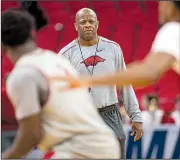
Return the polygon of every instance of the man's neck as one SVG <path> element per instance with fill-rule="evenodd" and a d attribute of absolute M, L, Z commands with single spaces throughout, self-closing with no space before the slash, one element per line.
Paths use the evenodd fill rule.
<path fill-rule="evenodd" d="M 80 38 L 78 38 L 78 40 L 81 46 L 92 46 L 98 43 L 99 39 L 99 38 L 97 35 L 95 38 L 89 41 L 86 41 Z"/>
<path fill-rule="evenodd" d="M 16 63 L 22 56 L 32 52 L 37 49 L 37 45 L 33 42 L 27 42 L 27 43 L 21 46 L 19 46 L 14 49 L 13 50 L 15 56 L 14 57 L 13 63 Z"/>

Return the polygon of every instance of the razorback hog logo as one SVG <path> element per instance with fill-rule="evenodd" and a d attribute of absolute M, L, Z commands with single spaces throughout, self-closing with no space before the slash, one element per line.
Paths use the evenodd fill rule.
<path fill-rule="evenodd" d="M 103 62 L 107 59 L 100 58 L 102 57 L 95 55 L 97 56 L 91 56 L 84 60 L 85 61 L 83 61 L 79 63 L 84 63 L 86 67 L 92 66 L 96 66 L 99 62 Z"/>

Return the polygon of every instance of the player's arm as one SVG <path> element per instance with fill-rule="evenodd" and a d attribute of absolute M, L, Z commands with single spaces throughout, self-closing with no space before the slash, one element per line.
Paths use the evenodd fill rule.
<path fill-rule="evenodd" d="M 128 66 L 127 65 L 127 70 L 124 72 L 121 71 L 115 74 L 108 74 L 103 76 L 95 77 L 95 76 L 91 79 L 88 81 L 89 85 L 93 86 L 97 86 L 102 85 L 100 86 L 107 85 L 111 85 L 115 84 L 119 86 L 127 85 L 131 84 L 134 86 L 144 86 L 155 83 L 159 78 L 162 74 L 172 67 L 173 62 L 174 64 L 175 59 L 174 57 L 170 55 L 165 53 L 160 53 L 162 54 L 150 54 L 149 57 L 148 55 L 144 61 L 134 63 Z"/>
<path fill-rule="evenodd" d="M 17 72 L 17 73 L 10 76 L 8 81 L 7 84 L 7 92 L 10 99 L 13 105 L 15 113 L 16 119 L 18 120 L 18 124 L 19 124 L 17 133 L 14 141 L 11 147 L 4 153 L 3 154 L 3 158 L 21 158 L 26 155 L 29 151 L 39 143 L 41 137 L 40 118 L 40 111 L 39 96 L 36 83 L 35 84 L 34 77 L 29 73 L 25 71 L 27 70 L 22 70 Z"/>
<path fill-rule="evenodd" d="M 72 79 L 69 78 L 70 83 L 74 87 L 89 86 L 96 86 L 111 85 L 116 84 L 120 86 L 131 84 L 134 86 L 144 86 L 155 83 L 160 77 L 165 72 L 171 68 L 176 60 L 179 60 L 180 52 L 179 43 L 180 45 L 180 37 L 179 39 L 180 32 L 180 28 L 179 23 L 170 23 L 168 24 L 163 26 L 157 34 L 151 50 L 150 52 L 143 61 L 135 62 L 127 66 L 127 71 L 123 72 L 121 71 L 115 74 L 108 74 L 104 76 L 93 76 L 91 80 L 91 78 L 83 79 L 81 81 L 71 78 Z"/>
<path fill-rule="evenodd" d="M 64 80 L 69 82 L 69 87 L 72 88 L 84 87 L 95 86 L 99 86 L 112 85 L 116 84 L 118 87 L 122 87 L 122 86 L 131 84 L 133 87 L 139 86 L 143 87 L 144 86 L 156 83 L 157 81 L 160 77 L 165 72 L 170 69 L 175 61 L 175 59 L 171 54 L 163 53 L 152 53 L 147 56 L 143 61 L 137 61 L 132 63 L 127 66 L 127 70 L 125 71 L 119 71 L 115 73 L 112 73 L 100 76 L 92 76 L 91 78 L 87 77 L 88 78 L 81 77 L 81 79 L 77 79 L 73 77 L 59 77 L 59 80 Z"/>
<path fill-rule="evenodd" d="M 152 46 L 152 48 L 148 56 L 142 61 L 136 62 L 132 64 L 127 67 L 128 68 L 126 72 L 120 72 L 115 75 L 110 75 L 110 74 L 103 77 L 94 77 L 89 83 L 92 85 L 109 85 L 116 84 L 121 86 L 124 85 L 131 84 L 134 86 L 143 86 L 151 84 L 156 82 L 162 74 L 171 68 L 174 62 L 179 59 L 180 53 L 180 47 L 179 49 L 180 39 L 179 37 L 180 33 L 180 28 L 179 23 L 175 24 L 174 23 L 170 23 L 166 25 L 165 25 L 161 28 L 157 34 Z"/>

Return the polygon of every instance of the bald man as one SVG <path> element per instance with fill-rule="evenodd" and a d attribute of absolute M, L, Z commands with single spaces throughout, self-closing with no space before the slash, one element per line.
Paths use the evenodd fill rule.
<path fill-rule="evenodd" d="M 75 39 L 62 49 L 60 50 L 59 55 L 62 55 L 68 59 L 72 64 L 76 68 L 80 75 L 86 76 L 90 76 L 104 74 L 108 72 L 115 72 L 119 70 L 125 70 L 126 66 L 124 60 L 122 51 L 119 45 L 115 42 L 107 39 L 98 35 L 97 36 L 97 31 L 99 23 L 96 13 L 92 10 L 88 8 L 83 8 L 77 12 L 75 22 L 75 28 L 78 34 L 78 38 Z M 95 87 L 89 88 L 89 92 L 93 98 L 95 104 L 100 114 L 105 122 L 112 128 L 116 135 L 120 143 L 121 149 L 121 158 L 125 158 L 125 133 L 123 127 L 121 116 L 117 107 L 118 103 L 118 99 L 116 89 L 116 85 L 109 87 Z M 134 138 L 135 141 L 139 139 L 142 135 L 142 117 L 136 97 L 132 87 L 130 86 L 122 88 L 122 92 L 126 110 L 129 116 L 132 120 L 133 134 L 136 130 L 136 135 Z"/>

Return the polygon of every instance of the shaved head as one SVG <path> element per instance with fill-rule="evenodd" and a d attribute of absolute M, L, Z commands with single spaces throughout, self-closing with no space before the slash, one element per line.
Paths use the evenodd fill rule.
<path fill-rule="evenodd" d="M 79 10 L 76 14 L 76 23 L 78 19 L 78 18 L 82 16 L 89 15 L 91 15 L 96 18 L 97 21 L 97 15 L 96 14 L 92 9 L 88 8 L 83 8 Z"/>
<path fill-rule="evenodd" d="M 98 23 L 100 22 L 98 22 L 96 13 L 91 9 L 87 8 L 83 8 L 76 13 L 75 27 L 78 33 L 78 36 L 81 40 L 88 41 L 96 40 L 97 39 L 97 35 Z"/>

